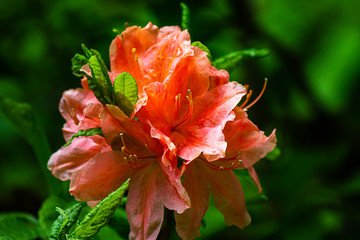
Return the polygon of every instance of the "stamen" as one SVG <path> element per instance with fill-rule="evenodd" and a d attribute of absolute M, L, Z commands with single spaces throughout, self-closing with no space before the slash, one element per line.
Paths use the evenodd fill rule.
<path fill-rule="evenodd" d="M 228 159 L 222 159 L 215 162 L 223 162 L 231 160 L 232 162 L 230 167 L 225 167 L 225 165 L 223 165 L 219 166 L 213 163 L 207 161 L 207 160 L 200 158 L 210 169 L 214 170 L 218 170 L 222 171 L 231 170 L 238 168 L 241 164 L 242 160 L 239 159 L 233 162 L 234 158 Z M 238 155 L 234 157 L 239 157 L 239 155 Z"/>
<path fill-rule="evenodd" d="M 178 115 L 180 108 L 181 98 L 181 94 L 177 94 L 179 95 L 175 96 L 175 119 L 179 118 L 178 117 Z"/>
<path fill-rule="evenodd" d="M 253 102 L 248 105 L 249 106 L 244 107 L 244 110 L 246 110 L 250 108 L 252 106 L 260 99 L 264 92 L 267 84 L 268 79 L 266 78 L 265 77 L 263 88 L 259 95 L 258 96 Z"/>
<path fill-rule="evenodd" d="M 63 100 L 65 107 L 66 110 L 68 114 L 73 120 L 76 125 L 78 125 L 80 121 L 77 117 L 76 113 L 75 108 L 70 109 L 72 110 L 72 114 L 70 111 L 67 105 L 65 98 L 61 99 Z"/>
<path fill-rule="evenodd" d="M 126 152 L 127 154 L 132 155 L 131 153 L 126 146 L 125 143 L 123 136 L 123 133 L 118 134 L 120 135 L 121 140 L 123 144 L 123 147 L 121 149 L 122 152 Z"/>
<path fill-rule="evenodd" d="M 192 93 L 190 89 L 188 89 L 188 95 L 186 97 L 189 102 L 189 110 L 187 115 L 188 117 L 188 121 L 187 119 L 186 123 L 190 121 L 191 121 L 193 110 L 193 104 Z"/>
<path fill-rule="evenodd" d="M 188 112 L 185 114 L 184 119 L 181 120 L 174 128 L 175 128 L 182 125 L 186 124 L 191 121 L 193 112 L 193 104 L 192 93 L 190 89 L 188 89 L 188 94 L 186 97 L 188 101 L 189 105 Z M 176 102 L 176 109 L 177 107 L 175 114 L 176 112 L 176 118 L 178 117 L 178 113 L 180 108 L 180 99 L 181 95 L 179 94 L 177 99 L 177 95 L 175 98 Z"/>
<path fill-rule="evenodd" d="M 247 93 L 246 98 L 244 102 L 240 107 L 241 108 L 243 108 L 248 102 L 252 95 L 252 90 L 249 90 L 248 95 Z"/>

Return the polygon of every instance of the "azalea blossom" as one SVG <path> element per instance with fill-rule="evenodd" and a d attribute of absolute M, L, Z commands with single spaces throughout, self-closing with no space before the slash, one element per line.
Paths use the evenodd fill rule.
<path fill-rule="evenodd" d="M 102 106 L 93 93 L 88 87 L 86 78 L 82 80 L 83 88 L 73 89 L 64 92 L 59 104 L 59 109 L 61 114 L 66 121 L 62 130 L 66 142 L 69 142 L 71 137 L 80 130 L 87 130 L 85 129 L 100 127 L 100 123 L 99 114 Z M 82 165 L 100 153 L 112 150 L 106 142 L 104 138 L 98 135 L 86 137 L 82 136 L 75 138 L 69 146 L 62 147 L 52 155 L 48 163 L 48 167 L 54 176 L 64 181 L 71 179 L 72 175 L 82 167 Z"/>
<path fill-rule="evenodd" d="M 252 166 L 274 148 L 276 140 L 274 133 L 267 137 L 249 120 L 245 111 L 251 105 L 237 107 L 242 98 L 249 95 L 247 87 L 235 82 L 230 82 L 228 73 L 224 70 L 219 70 L 212 66 L 205 52 L 199 48 L 191 45 L 189 33 L 176 26 L 159 28 L 151 23 L 145 27 L 128 27 L 112 41 L 110 48 L 110 68 L 109 76 L 112 83 L 116 77 L 125 72 L 131 74 L 136 81 L 138 92 L 138 100 L 131 115 L 127 116 L 122 108 L 114 103 L 101 105 L 83 78 L 83 89 L 66 90 L 60 103 L 60 111 L 66 122 L 63 129 L 64 137 L 67 142 L 78 131 L 101 127 L 102 135 L 76 137 L 70 145 L 63 147 L 51 156 L 48 167 L 54 175 L 62 180 L 70 180 L 70 192 L 78 201 L 86 201 L 90 206 L 94 206 L 131 177 L 126 208 L 127 215 L 130 225 L 130 239 L 156 239 L 163 221 L 164 207 L 175 211 L 176 229 L 181 239 L 192 239 L 197 236 L 200 223 L 208 208 L 210 194 L 214 199 L 215 205 L 222 213 L 227 224 L 242 228 L 250 223 L 250 217 L 246 210 L 242 188 L 232 169 L 246 167 L 261 191 L 260 183 Z M 92 72 L 87 64 L 80 68 L 90 77 Z"/>

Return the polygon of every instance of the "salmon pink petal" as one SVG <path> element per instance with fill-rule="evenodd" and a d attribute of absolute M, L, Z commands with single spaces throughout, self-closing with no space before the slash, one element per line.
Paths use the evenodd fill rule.
<path fill-rule="evenodd" d="M 223 215 L 225 221 L 227 225 L 234 225 L 242 229 L 250 223 L 250 217 L 246 209 L 245 201 L 241 185 L 235 174 L 231 171 L 220 171 L 208 169 L 209 175 L 209 184 L 210 192 L 213 198 L 216 207 Z"/>
<path fill-rule="evenodd" d="M 212 67 L 210 62 L 207 57 L 207 53 L 203 51 L 196 47 L 192 47 L 190 52 L 182 57 L 177 64 L 175 69 L 164 83 L 168 93 L 174 97 L 178 94 L 183 94 L 184 101 L 188 90 L 192 91 L 192 97 L 195 98 L 204 94 L 209 88 L 210 84 L 209 80 L 210 74 Z"/>
<path fill-rule="evenodd" d="M 145 168 L 138 170 L 132 178 L 130 182 L 126 211 L 130 225 L 130 239 L 156 239 L 160 229 L 163 219 L 164 209 L 164 205 L 170 209 L 180 212 L 184 211 L 188 206 L 186 202 L 183 198 L 188 198 L 187 194 L 181 189 L 179 176 L 171 176 L 170 172 L 165 173 L 164 170 L 157 161 L 154 161 Z M 173 177 L 178 178 L 176 181 Z"/>
<path fill-rule="evenodd" d="M 124 134 L 124 139 L 127 147 L 131 152 L 135 153 L 144 157 L 150 154 L 152 156 L 157 153 L 161 153 L 162 149 L 158 141 L 149 135 L 150 129 L 146 129 L 147 126 L 145 126 L 139 121 L 132 120 L 125 115 L 117 106 L 112 105 L 108 105 L 101 111 L 100 115 L 102 130 L 106 140 L 112 146 L 116 148 L 115 144 L 116 145 L 122 144 L 120 133 Z"/>
<path fill-rule="evenodd" d="M 160 28 L 160 29 L 159 33 L 157 37 L 157 42 L 159 42 L 168 35 L 175 32 L 181 32 L 181 28 L 178 26 L 167 26 Z"/>
<path fill-rule="evenodd" d="M 260 182 L 260 181 L 256 172 L 254 168 L 253 167 L 249 167 L 248 170 L 249 174 L 251 177 L 253 181 L 257 187 L 259 191 L 259 195 L 262 191 L 262 188 Z"/>
<path fill-rule="evenodd" d="M 80 120 L 79 127 L 81 129 L 86 130 L 86 129 L 99 127 L 101 126 L 100 122 L 99 115 L 100 112 L 103 107 L 100 103 L 90 103 L 83 109 L 84 119 Z"/>
<path fill-rule="evenodd" d="M 229 82 L 229 73 L 225 70 L 218 70 L 214 67 L 212 67 L 212 73 L 210 77 L 210 89 L 214 88 L 223 84 L 225 84 Z"/>
<path fill-rule="evenodd" d="M 147 99 L 145 100 L 143 105 L 145 105 L 138 111 L 137 116 L 141 122 L 146 122 L 151 121 L 151 124 L 159 131 L 167 135 L 169 134 L 172 128 L 176 123 L 175 108 L 176 106 L 175 97 L 168 94 L 164 84 L 157 82 L 153 82 L 144 87 L 144 93 L 143 99 Z"/>
<path fill-rule="evenodd" d="M 270 152 L 275 148 L 277 139 L 276 138 L 275 134 L 275 130 L 274 130 L 269 137 L 264 136 L 262 131 L 259 133 L 263 135 L 260 137 L 258 137 L 257 141 L 253 142 L 253 145 L 252 145 L 247 148 L 240 151 L 240 158 L 243 162 L 243 163 L 246 168 L 250 167 L 256 163 L 258 161 L 263 158 Z"/>
<path fill-rule="evenodd" d="M 173 32 L 165 36 L 158 42 L 151 47 L 144 55 L 141 60 L 142 65 L 144 72 L 151 80 L 151 82 L 159 82 L 163 83 L 174 70 L 178 62 L 183 56 L 188 54 L 191 50 L 190 43 L 190 37 L 187 31 L 179 31 Z M 145 84 L 141 86 L 148 85 Z"/>
<path fill-rule="evenodd" d="M 101 200 L 121 186 L 126 180 L 132 176 L 133 172 L 128 163 L 124 159 L 124 153 L 117 151 L 111 151 L 103 153 L 97 155 L 85 164 L 72 178 L 70 184 L 70 192 L 78 201 L 94 201 Z"/>
<path fill-rule="evenodd" d="M 135 58 L 130 56 L 133 56 L 133 49 L 135 49 L 137 56 L 141 58 L 144 53 L 153 45 L 155 44 L 159 30 L 157 26 L 154 25 L 150 22 L 147 26 L 143 28 L 135 26 L 129 27 L 114 39 L 110 46 L 110 58 L 111 72 L 117 75 L 123 72 L 128 72 L 133 75 L 133 69 L 135 62 Z"/>
<path fill-rule="evenodd" d="M 276 140 L 275 131 L 273 131 L 269 137 L 266 137 L 262 131 L 259 131 L 258 127 L 248 119 L 246 112 L 241 109 L 237 107 L 234 110 L 236 114 L 236 119 L 232 122 L 228 122 L 224 129 L 224 133 L 226 141 L 228 142 L 227 153 L 236 152 L 236 153 L 240 152 L 240 159 L 242 160 L 242 164 L 244 168 L 250 167 L 262 158 L 268 153 L 273 150 L 276 144 Z"/>
<path fill-rule="evenodd" d="M 192 161 L 188 166 L 184 173 L 182 183 L 190 197 L 191 201 L 191 208 L 185 210 L 185 212 L 181 214 L 175 213 L 176 229 L 179 236 L 183 239 L 194 239 L 199 236 L 200 236 L 199 229 L 201 225 L 201 221 L 205 215 L 209 205 L 209 192 L 207 184 L 207 176 L 206 174 L 207 170 L 200 164 L 196 161 Z"/>
<path fill-rule="evenodd" d="M 53 175 L 58 178 L 64 181 L 70 179 L 74 173 L 75 173 L 87 162 L 99 153 L 106 143 L 105 144 L 104 138 L 96 135 L 88 137 L 81 136 L 74 139 L 70 145 L 65 147 L 62 147 L 50 157 L 48 164 L 48 169 L 51 170 Z"/>
<path fill-rule="evenodd" d="M 161 174 L 158 175 L 158 185 L 161 190 L 161 194 L 165 207 L 171 210 L 174 210 L 179 213 L 183 213 L 185 210 L 191 206 L 190 199 L 185 189 L 182 185 L 180 179 L 180 173 L 178 169 L 172 170 L 160 163 L 160 166 L 162 170 Z"/>
<path fill-rule="evenodd" d="M 232 110 L 240 100 L 247 90 L 241 85 L 235 82 L 229 82 L 211 90 L 201 97 L 194 99 L 194 110 L 191 122 L 177 127 L 172 133 L 171 137 L 179 150 L 179 157 L 189 161 L 193 160 L 203 152 L 205 157 L 210 161 L 216 160 L 225 156 L 226 144 L 225 139 L 222 131 L 227 121 L 233 120 L 234 116 Z"/>

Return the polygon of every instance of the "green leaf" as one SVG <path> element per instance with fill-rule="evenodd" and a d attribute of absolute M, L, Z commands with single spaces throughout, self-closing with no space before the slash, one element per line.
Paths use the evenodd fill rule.
<path fill-rule="evenodd" d="M 5 235 L 9 239 L 24 240 L 40 238 L 45 238 L 45 234 L 42 232 L 38 222 L 36 218 L 29 214 L 23 213 L 4 213 L 0 215 L 0 239 L 3 239 L 1 235 Z"/>
<path fill-rule="evenodd" d="M 210 62 L 212 62 L 212 56 L 209 49 L 203 44 L 199 41 L 196 41 L 194 42 L 190 45 L 195 46 L 199 48 L 207 53 L 207 56 Z"/>
<path fill-rule="evenodd" d="M 255 188 L 253 189 L 257 189 L 257 187 L 253 180 L 249 174 L 248 170 L 246 169 L 234 169 L 233 171 L 237 176 L 241 183 L 243 181 L 249 184 Z M 267 196 L 263 193 L 259 194 L 260 198 L 267 200 Z"/>
<path fill-rule="evenodd" d="M 62 199 L 56 196 L 51 196 L 45 200 L 42 204 L 41 208 L 38 212 L 39 223 L 42 228 L 46 232 L 49 234 L 50 232 L 51 227 L 54 221 L 57 219 L 58 215 L 54 210 L 56 207 L 62 205 Z"/>
<path fill-rule="evenodd" d="M 78 77 L 82 77 L 86 75 L 81 69 L 84 65 L 88 63 L 88 59 L 84 56 L 80 54 L 75 54 L 73 58 L 71 59 L 72 63 L 72 70 L 74 75 Z"/>
<path fill-rule="evenodd" d="M 233 52 L 226 55 L 217 59 L 213 62 L 213 65 L 218 69 L 224 69 L 230 72 L 235 68 L 239 66 L 241 63 L 250 58 L 260 58 L 269 55 L 270 51 L 267 49 L 259 49 L 261 50 L 253 49 L 244 49 L 244 50 Z"/>
<path fill-rule="evenodd" d="M 113 90 L 112 86 L 112 83 L 108 74 L 109 71 L 108 70 L 105 63 L 102 58 L 100 53 L 96 50 L 95 49 L 91 49 L 90 51 L 94 57 L 95 55 L 96 57 L 96 58 L 100 66 L 100 67 L 102 74 L 105 78 L 105 83 L 107 90 L 106 88 L 108 94 L 111 99 Z"/>
<path fill-rule="evenodd" d="M 80 130 L 76 133 L 70 138 L 69 142 L 68 142 L 63 146 L 65 147 L 71 144 L 73 140 L 74 139 L 81 136 L 89 136 L 98 135 L 103 136 L 101 127 L 96 127 L 98 128 L 92 128 L 84 130 Z"/>
<path fill-rule="evenodd" d="M 272 151 L 268 153 L 265 157 L 266 158 L 270 160 L 274 160 L 280 156 L 281 154 L 281 153 L 280 149 L 276 146 Z"/>
<path fill-rule="evenodd" d="M 190 11 L 187 5 L 183 2 L 181 2 L 180 5 L 182 9 L 182 14 L 181 27 L 183 30 L 188 29 L 189 29 L 190 17 Z"/>
<path fill-rule="evenodd" d="M 66 210 L 64 210 L 58 207 L 56 209 L 60 214 L 53 224 L 50 231 L 50 238 L 48 239 L 55 240 L 61 240 L 65 239 L 65 236 L 76 221 L 79 215 L 82 208 L 82 205 L 83 204 L 79 203 Z"/>
<path fill-rule="evenodd" d="M 83 220 L 75 229 L 70 235 L 87 239 L 88 238 L 96 235 L 99 230 L 106 225 L 110 218 L 114 213 L 117 207 L 121 204 L 121 200 L 124 194 L 128 187 L 130 179 L 128 179 L 121 187 L 112 193 L 97 205 L 95 207 L 90 213 L 85 216 Z"/>
<path fill-rule="evenodd" d="M 49 188 L 50 193 L 58 196 L 61 192 L 61 188 L 59 188 L 60 181 L 53 177 L 46 167 L 50 156 L 52 152 L 50 148 L 49 144 L 41 123 L 37 115 L 33 109 L 29 104 L 25 103 L 18 102 L 9 98 L 1 97 L 0 95 L 0 112 L 2 112 L 4 116 L 14 127 L 21 136 L 25 138 L 32 147 L 33 148 L 37 158 L 41 169 L 47 181 Z"/>
<path fill-rule="evenodd" d="M 124 72 L 119 75 L 116 78 L 114 82 L 114 94 L 115 102 L 120 108 L 127 116 L 130 116 L 134 109 L 134 107 L 138 99 L 138 90 L 136 81 L 129 73 L 125 72 Z"/>
<path fill-rule="evenodd" d="M 97 79 L 96 80 L 95 83 L 102 94 L 102 96 L 106 101 L 106 103 L 112 103 L 111 97 L 112 93 L 112 86 L 108 73 L 104 70 L 103 72 L 104 67 L 101 62 L 98 58 L 98 57 L 94 55 L 89 58 L 89 64 L 91 71 L 93 80 Z"/>
<path fill-rule="evenodd" d="M 85 44 L 81 44 L 81 46 L 84 52 L 86 57 L 89 58 L 92 56 L 91 52 L 90 51 L 86 46 Z"/>

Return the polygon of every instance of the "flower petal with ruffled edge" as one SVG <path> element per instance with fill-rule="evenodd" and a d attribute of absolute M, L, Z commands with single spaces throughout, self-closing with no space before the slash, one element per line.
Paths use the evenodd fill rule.
<path fill-rule="evenodd" d="M 276 145 L 276 141 L 275 130 L 271 133 L 269 137 L 266 137 L 263 132 L 259 130 L 257 126 L 249 120 L 245 111 L 238 107 L 233 110 L 236 114 L 235 120 L 227 123 L 224 129 L 224 133 L 226 141 L 228 145 L 226 152 L 226 156 L 231 156 L 238 155 L 237 159 L 238 157 L 241 161 L 239 168 L 247 168 L 251 177 L 258 188 L 260 193 L 262 190 L 261 185 L 255 170 L 252 166 L 261 159 L 274 149 Z"/>
<path fill-rule="evenodd" d="M 199 229 L 201 225 L 201 221 L 207 211 L 209 204 L 209 192 L 214 200 L 216 208 L 223 214 L 226 225 L 234 225 L 242 229 L 250 223 L 250 217 L 246 209 L 246 207 L 242 188 L 235 174 L 230 170 L 223 171 L 210 169 L 201 162 L 202 160 L 196 159 L 190 163 L 184 173 L 182 182 L 191 199 L 192 207 L 188 209 L 182 214 L 175 214 L 176 224 L 176 229 L 179 235 L 183 239 L 193 239 L 199 236 Z"/>
<path fill-rule="evenodd" d="M 111 151 L 103 153 L 97 155 L 85 164 L 80 171 L 76 172 L 70 182 L 70 192 L 78 201 L 95 201 L 104 199 L 108 194 L 114 191 L 122 185 L 126 180 L 132 176 L 134 171 L 124 159 L 124 153 L 117 151 Z"/>
<path fill-rule="evenodd" d="M 70 145 L 65 147 L 62 147 L 50 157 L 48 164 L 48 169 L 51 170 L 53 175 L 61 180 L 65 181 L 70 179 L 74 173 L 75 173 L 88 161 L 97 155 L 102 150 L 107 148 L 106 145 L 107 145 L 103 137 L 95 135 L 94 136 L 86 137 L 81 136 L 74 139 Z"/>
<path fill-rule="evenodd" d="M 165 174 L 161 166 L 162 165 L 155 161 L 143 169 L 137 171 L 130 182 L 126 211 L 130 225 L 130 239 L 147 239 L 149 240 L 156 239 L 160 229 L 163 220 L 164 210 L 164 205 L 171 210 L 174 210 L 180 213 L 184 212 L 190 205 L 189 198 L 184 190 L 181 190 L 182 194 L 177 190 L 174 189 L 174 185 L 169 183 L 175 179 L 169 179 L 170 174 Z M 181 186 L 179 180 L 175 180 L 178 182 L 177 186 Z"/>

